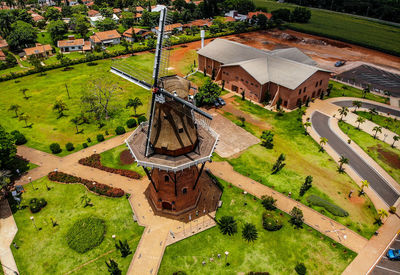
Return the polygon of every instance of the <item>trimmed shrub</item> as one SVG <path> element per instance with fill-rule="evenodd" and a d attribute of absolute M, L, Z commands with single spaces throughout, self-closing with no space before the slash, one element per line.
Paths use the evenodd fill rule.
<path fill-rule="evenodd" d="M 88 144 L 87 143 L 83 143 L 82 146 L 83 148 L 87 148 L 88 146 Z"/>
<path fill-rule="evenodd" d="M 46 200 L 42 198 L 41 199 L 33 198 L 32 198 L 29 203 L 30 212 L 35 213 L 39 212 L 42 208 L 46 206 L 47 204 Z"/>
<path fill-rule="evenodd" d="M 59 144 L 57 143 L 53 143 L 50 145 L 50 149 L 53 154 L 57 154 L 61 152 L 62 150 Z"/>
<path fill-rule="evenodd" d="M 272 212 L 264 212 L 262 216 L 263 224 L 264 229 L 265 229 L 269 231 L 277 231 L 282 228 L 282 222 L 280 217 Z"/>
<path fill-rule="evenodd" d="M 147 121 L 146 117 L 142 115 L 143 116 L 139 116 L 138 119 L 138 123 L 139 125 L 143 122 Z"/>
<path fill-rule="evenodd" d="M 27 141 L 26 137 L 21 133 L 17 130 L 15 130 L 11 132 L 11 135 L 13 135 L 15 139 L 15 144 L 18 145 L 22 145 L 26 143 Z"/>
<path fill-rule="evenodd" d="M 259 272 L 249 271 L 251 272 L 247 273 L 247 275 L 270 275 L 270 273 L 268 272 Z"/>
<path fill-rule="evenodd" d="M 98 194 L 110 197 L 121 197 L 125 194 L 123 190 L 119 188 L 110 187 L 110 186 L 78 177 L 73 176 L 62 172 L 50 172 L 48 175 L 48 179 L 52 181 L 66 183 L 80 183 L 84 185 L 91 191 Z"/>
<path fill-rule="evenodd" d="M 88 144 L 89 143 L 91 143 L 91 138 L 89 136 L 87 139 Z"/>
<path fill-rule="evenodd" d="M 115 133 L 118 135 L 121 135 L 125 133 L 126 132 L 124 127 L 123 126 L 119 126 L 115 129 Z"/>
<path fill-rule="evenodd" d="M 102 134 L 98 134 L 97 137 L 97 141 L 100 142 L 104 141 L 105 139 L 103 135 Z"/>
<path fill-rule="evenodd" d="M 126 121 L 126 123 L 127 127 L 129 128 L 133 128 L 137 126 L 137 121 L 134 119 L 132 118 Z"/>
<path fill-rule="evenodd" d="M 275 206 L 276 200 L 277 199 L 275 199 L 271 196 L 262 196 L 262 204 L 266 210 L 275 210 L 276 208 L 276 204 Z"/>
<path fill-rule="evenodd" d="M 322 207 L 326 209 L 327 211 L 336 216 L 343 217 L 345 217 L 349 215 L 348 212 L 338 206 L 333 204 L 318 196 L 314 195 L 310 195 L 307 199 L 307 201 L 313 205 Z"/>
<path fill-rule="evenodd" d="M 42 198 L 38 200 L 38 205 L 42 208 L 46 206 L 47 205 L 47 201 L 43 198 Z"/>
<path fill-rule="evenodd" d="M 66 237 L 67 243 L 70 248 L 81 254 L 86 252 L 96 247 L 102 243 L 106 230 L 106 228 L 104 220 L 94 217 L 88 217 L 78 220 L 68 231 Z"/>
<path fill-rule="evenodd" d="M 135 179 L 139 179 L 142 177 L 136 172 L 131 170 L 119 169 L 103 166 L 101 163 L 101 156 L 98 154 L 94 154 L 90 156 L 79 160 L 79 163 L 83 165 L 88 166 L 102 170 L 107 172 L 121 175 L 130 178 Z"/>
<path fill-rule="evenodd" d="M 305 275 L 306 273 L 306 268 L 304 264 L 302 263 L 298 263 L 295 268 L 295 270 L 297 273 L 297 274 L 301 275 Z"/>
<path fill-rule="evenodd" d="M 390 206 L 389 211 L 391 214 L 395 214 L 397 209 L 396 208 L 395 206 Z"/>
<path fill-rule="evenodd" d="M 69 151 L 73 151 L 75 149 L 72 143 L 67 143 L 66 146 L 66 150 Z"/>

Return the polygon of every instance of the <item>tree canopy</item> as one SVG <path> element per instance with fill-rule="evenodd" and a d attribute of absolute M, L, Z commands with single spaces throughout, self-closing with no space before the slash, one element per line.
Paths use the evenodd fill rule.
<path fill-rule="evenodd" d="M 66 23 L 61 20 L 56 20 L 58 21 L 52 21 L 48 24 L 47 29 L 48 33 L 49 32 L 52 39 L 55 44 L 58 40 L 62 40 L 64 36 L 68 31 L 68 28 Z"/>
<path fill-rule="evenodd" d="M 220 95 L 221 93 L 221 89 L 216 83 L 212 82 L 212 80 L 208 78 L 205 82 L 199 89 L 198 93 L 195 95 L 196 103 L 198 106 L 209 105 L 213 104 Z"/>
<path fill-rule="evenodd" d="M 27 47 L 32 45 L 36 42 L 37 34 L 36 30 L 34 29 L 32 25 L 23 21 L 18 21 L 12 24 L 12 29 L 7 39 L 10 49 L 16 50 L 20 50 Z"/>

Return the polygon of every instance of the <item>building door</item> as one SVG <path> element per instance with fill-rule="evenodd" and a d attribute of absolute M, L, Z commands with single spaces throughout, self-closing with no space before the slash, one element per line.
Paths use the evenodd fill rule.
<path fill-rule="evenodd" d="M 172 204 L 168 202 L 164 201 L 162 203 L 162 208 L 168 210 L 172 210 Z"/>
<path fill-rule="evenodd" d="M 238 87 L 234 85 L 232 85 L 232 90 L 233 92 L 237 92 L 238 91 Z"/>

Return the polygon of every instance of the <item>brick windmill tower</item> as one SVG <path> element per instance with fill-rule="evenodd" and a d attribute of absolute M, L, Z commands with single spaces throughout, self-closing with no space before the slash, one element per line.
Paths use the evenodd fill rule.
<path fill-rule="evenodd" d="M 192 98 L 189 94 L 190 82 L 185 79 L 174 76 L 167 76 L 159 77 L 163 57 L 162 53 L 166 15 L 166 9 L 163 9 L 160 14 L 159 30 L 151 85 L 119 67 L 112 67 L 111 71 L 135 83 L 152 91 L 150 107 L 149 121 L 141 124 L 126 141 L 127 145 L 136 161 L 138 166 L 142 166 L 151 183 L 147 189 L 146 194 L 155 212 L 167 213 L 171 215 L 179 215 L 194 209 L 199 209 L 199 204 L 216 205 L 221 193 L 214 195 L 211 180 L 207 174 L 203 173 L 206 162 L 210 161 L 219 136 L 209 127 L 212 116 L 198 108 L 190 102 Z"/>

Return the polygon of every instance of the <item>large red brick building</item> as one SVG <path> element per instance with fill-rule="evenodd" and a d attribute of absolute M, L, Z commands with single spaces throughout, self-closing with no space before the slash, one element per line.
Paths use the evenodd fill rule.
<path fill-rule="evenodd" d="M 269 93 L 270 103 L 273 107 L 280 98 L 284 108 L 293 109 L 311 99 L 319 97 L 322 92 L 326 91 L 330 76 L 330 72 L 316 66 L 316 62 L 296 48 L 292 48 L 269 51 L 260 50 L 249 46 L 223 39 L 216 39 L 198 51 L 198 58 L 199 70 L 204 71 L 204 69 L 209 76 L 214 74 L 216 81 L 224 82 L 224 88 L 240 94 L 244 92 L 246 97 L 257 102 L 265 102 L 267 97 L 267 93 Z"/>

